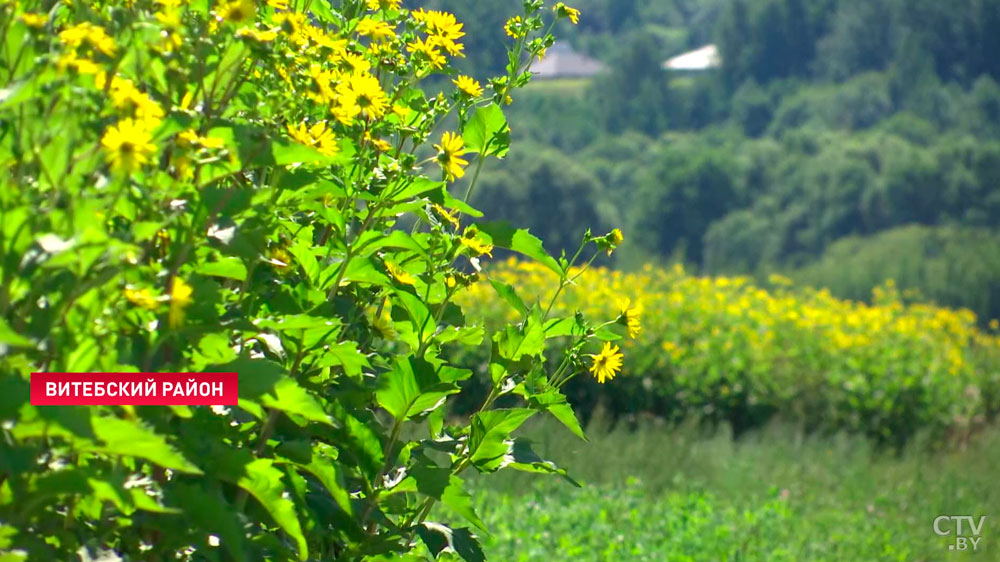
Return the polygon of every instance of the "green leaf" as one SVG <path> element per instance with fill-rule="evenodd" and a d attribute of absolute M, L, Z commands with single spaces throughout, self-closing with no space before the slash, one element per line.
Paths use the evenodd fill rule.
<path fill-rule="evenodd" d="M 379 249 L 390 248 L 410 250 L 426 258 L 428 253 L 425 248 L 406 232 L 399 230 L 394 230 L 388 235 L 380 235 L 374 238 L 363 246 L 364 253 L 361 255 L 370 255 Z"/>
<path fill-rule="evenodd" d="M 551 414 L 574 434 L 585 441 L 589 441 L 588 440 L 572 408 L 568 403 L 566 397 L 559 391 L 554 389 L 547 392 L 529 397 L 529 402 L 532 406 L 546 411 Z"/>
<path fill-rule="evenodd" d="M 31 346 L 33 342 L 15 332 L 6 322 L 1 316 L 0 318 L 0 344 L 4 344 L 14 346 Z"/>
<path fill-rule="evenodd" d="M 475 414 L 471 421 L 471 429 L 468 443 L 471 462 L 482 471 L 493 471 L 499 469 L 508 461 L 504 458 L 510 453 L 509 441 L 512 432 L 534 414 L 535 410 L 523 408 L 492 410 Z"/>
<path fill-rule="evenodd" d="M 560 276 L 564 273 L 557 261 L 546 252 L 540 239 L 529 233 L 528 229 L 516 229 L 505 221 L 495 221 L 476 224 L 477 228 L 491 238 L 491 242 L 496 246 L 508 249 L 520 253 L 541 263 Z"/>
<path fill-rule="evenodd" d="M 241 260 L 237 257 L 227 256 L 215 262 L 202 263 L 195 270 L 196 273 L 207 276 L 220 277 L 244 281 L 247 275 L 247 269 Z"/>
<path fill-rule="evenodd" d="M 350 282 L 361 283 L 367 283 L 380 286 L 391 286 L 391 281 L 387 276 L 376 268 L 371 260 L 366 257 L 357 257 L 348 262 L 348 267 L 342 280 L 342 284 Z M 324 275 L 324 284 L 319 287 L 326 290 L 331 283 L 335 281 L 336 277 L 339 273 L 339 268 L 343 266 L 339 264 L 327 269 L 330 275 Z"/>
<path fill-rule="evenodd" d="M 435 332 L 436 326 L 432 314 L 422 299 L 411 293 L 402 289 L 397 289 L 395 293 L 403 308 L 408 314 L 413 323 L 415 334 L 422 339 L 427 335 Z"/>
<path fill-rule="evenodd" d="M 511 361 L 517 361 L 526 356 L 535 356 L 543 351 L 545 343 L 545 335 L 542 324 L 540 309 L 536 306 L 532 309 L 524 323 L 520 326 L 507 325 L 503 330 L 495 333 L 494 340 L 497 344 L 497 350 L 501 358 Z"/>
<path fill-rule="evenodd" d="M 433 555 L 437 557 L 448 548 L 467 562 L 485 562 L 485 555 L 475 536 L 466 528 L 451 528 L 442 524 L 431 522 L 424 522 L 416 531 Z"/>
<path fill-rule="evenodd" d="M 544 330 L 546 339 L 555 337 L 575 335 L 576 336 L 583 336 L 586 332 L 586 328 L 580 324 L 575 315 L 571 317 L 556 318 L 546 321 Z"/>
<path fill-rule="evenodd" d="M 333 366 L 338 366 L 342 367 L 345 373 L 350 376 L 356 376 L 361 374 L 363 369 L 371 367 L 367 357 L 358 350 L 356 342 L 341 342 L 331 346 L 323 352 L 321 357 L 315 366 L 321 368 Z"/>
<path fill-rule="evenodd" d="M 514 469 L 526 472 L 553 474 L 561 476 L 576 487 L 581 487 L 580 483 L 568 475 L 565 469 L 560 468 L 550 461 L 544 460 L 540 457 L 531 449 L 530 442 L 524 439 L 515 439 L 510 449 L 509 456 L 510 461 L 504 466 Z"/>
<path fill-rule="evenodd" d="M 308 420 L 329 425 L 333 425 L 329 415 L 325 411 L 319 399 L 302 387 L 293 379 L 287 376 L 283 367 L 269 360 L 259 359 L 240 358 L 227 364 L 210 366 L 205 372 L 236 372 L 238 376 L 239 399 L 257 402 L 263 406 L 280 410 L 290 414 L 298 415 Z"/>
<path fill-rule="evenodd" d="M 190 484 L 179 482 L 170 486 L 168 492 L 171 503 L 187 507 L 183 516 L 206 534 L 217 534 L 220 538 L 221 545 L 235 561 L 244 562 L 248 560 L 244 545 L 244 536 L 241 523 L 233 506 L 228 503 L 222 494 L 217 481 L 210 485 L 208 481 Z"/>
<path fill-rule="evenodd" d="M 297 263 L 302 269 L 310 283 L 314 285 L 319 282 L 320 268 L 319 263 L 312 247 L 302 240 L 297 240 L 296 243 L 288 248 L 289 252 L 293 255 Z"/>
<path fill-rule="evenodd" d="M 244 466 L 244 473 L 237 479 L 237 484 L 256 498 L 272 517 L 279 526 L 297 543 L 300 560 L 306 560 L 308 556 L 308 547 L 295 511 L 294 503 L 290 500 L 283 497 L 285 487 L 282 478 L 282 472 L 274 467 L 272 459 L 255 459 Z"/>
<path fill-rule="evenodd" d="M 401 488 L 409 491 L 415 486 L 416 491 L 440 501 L 455 512 L 486 532 L 485 525 L 474 511 L 472 504 L 472 497 L 464 488 L 464 482 L 456 475 L 451 474 L 450 468 L 440 467 L 425 463 L 419 463 L 412 468 L 406 481 L 399 483 Z"/>
<path fill-rule="evenodd" d="M 528 308 L 517 294 L 515 289 L 512 285 L 495 280 L 491 278 L 490 283 L 499 296 L 520 314 L 527 314 Z"/>
<path fill-rule="evenodd" d="M 66 372 L 88 372 L 93 365 L 98 361 L 101 351 L 96 341 L 92 339 L 86 339 L 80 343 L 68 353 L 66 361 Z"/>
<path fill-rule="evenodd" d="M 457 209 L 463 214 L 478 218 L 483 216 L 482 212 L 472 207 L 462 200 L 454 197 L 449 193 L 446 187 L 428 193 L 427 199 L 448 209 Z"/>
<path fill-rule="evenodd" d="M 391 370 L 379 376 L 376 396 L 378 404 L 398 420 L 404 420 L 440 406 L 446 397 L 459 391 L 458 386 L 451 381 L 443 380 L 438 371 L 427 361 L 413 357 L 401 357 L 394 362 Z"/>
<path fill-rule="evenodd" d="M 172 448 L 163 437 L 136 422 L 112 417 L 102 417 L 94 420 L 93 429 L 101 445 L 97 446 L 87 447 L 96 452 L 145 459 L 163 467 L 190 474 L 202 474 L 201 470 Z"/>
<path fill-rule="evenodd" d="M 491 104 L 487 106 L 477 108 L 462 132 L 462 137 L 466 147 L 470 152 L 483 153 L 488 156 L 505 157 L 510 147 L 510 129 L 500 106 L 496 104 Z"/>
<path fill-rule="evenodd" d="M 348 514 L 352 514 L 352 507 L 349 492 L 343 487 L 343 475 L 338 472 L 337 464 L 329 459 L 324 459 L 314 458 L 310 463 L 297 465 L 302 469 L 310 473 L 315 476 L 331 495 L 337 504 Z"/>

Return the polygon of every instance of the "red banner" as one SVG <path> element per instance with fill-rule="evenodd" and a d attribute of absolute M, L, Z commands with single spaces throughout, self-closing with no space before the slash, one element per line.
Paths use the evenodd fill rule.
<path fill-rule="evenodd" d="M 238 373 L 32 373 L 30 387 L 30 401 L 32 405 L 236 405 L 238 400 Z"/>

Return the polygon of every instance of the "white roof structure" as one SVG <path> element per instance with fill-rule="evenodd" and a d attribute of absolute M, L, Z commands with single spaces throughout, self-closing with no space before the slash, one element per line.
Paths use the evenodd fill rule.
<path fill-rule="evenodd" d="M 709 44 L 698 49 L 684 53 L 669 59 L 663 63 L 664 70 L 687 71 L 696 71 L 719 67 L 722 62 L 717 47 L 713 44 Z"/>
<path fill-rule="evenodd" d="M 548 78 L 585 77 L 593 76 L 604 70 L 604 65 L 598 61 L 573 50 L 567 42 L 556 42 L 550 47 L 542 60 L 533 64 L 531 68 L 533 74 L 540 79 Z"/>

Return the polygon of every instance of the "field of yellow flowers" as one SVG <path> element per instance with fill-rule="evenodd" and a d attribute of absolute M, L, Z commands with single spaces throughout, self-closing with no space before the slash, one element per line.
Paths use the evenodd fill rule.
<path fill-rule="evenodd" d="M 567 392 L 586 407 L 599 401 L 615 415 L 650 412 L 670 418 L 693 416 L 731 423 L 736 431 L 758 426 L 776 415 L 796 422 L 807 430 L 846 430 L 863 432 L 881 441 L 902 441 L 921 428 L 963 433 L 987 420 L 997 411 L 1000 376 L 1000 343 L 994 321 L 988 332 L 979 329 L 975 315 L 966 310 L 952 310 L 909 301 L 891 281 L 873 291 L 872 304 L 840 300 L 823 290 L 793 287 L 789 280 L 774 275 L 762 286 L 745 277 L 699 277 L 688 274 L 679 265 L 667 270 L 648 266 L 633 274 L 597 268 L 585 271 L 559 300 L 564 312 L 581 309 L 587 314 L 614 318 L 622 308 L 621 295 L 631 295 L 640 309 L 641 330 L 635 340 L 624 337 L 618 342 L 626 358 L 622 377 L 605 386 L 581 376 Z M 488 278 L 518 287 L 525 302 L 538 298 L 543 303 L 551 299 L 552 273 L 541 266 L 511 260 L 486 270 Z M 467 310 L 477 311 L 488 326 L 510 319 L 515 312 L 504 305 L 489 283 L 480 283 L 468 296 Z"/>

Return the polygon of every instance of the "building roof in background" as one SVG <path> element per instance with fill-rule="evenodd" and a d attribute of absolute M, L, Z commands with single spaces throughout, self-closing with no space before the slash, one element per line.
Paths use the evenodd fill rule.
<path fill-rule="evenodd" d="M 667 70 L 704 70 L 720 66 L 722 61 L 717 48 L 715 44 L 709 44 L 698 49 L 684 53 L 669 59 L 663 63 L 663 68 Z"/>
<path fill-rule="evenodd" d="M 539 78 L 589 77 L 599 73 L 604 70 L 604 65 L 597 60 L 577 52 L 566 42 L 556 42 L 548 49 L 544 58 L 532 65 L 531 71 Z"/>

